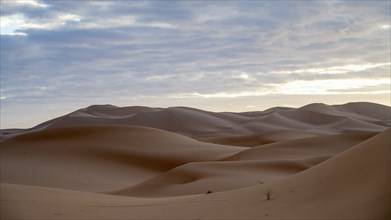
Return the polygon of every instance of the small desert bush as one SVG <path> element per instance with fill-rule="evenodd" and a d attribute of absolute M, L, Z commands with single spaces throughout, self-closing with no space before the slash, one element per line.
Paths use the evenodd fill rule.
<path fill-rule="evenodd" d="M 272 192 L 268 187 L 264 193 L 264 195 L 265 195 L 267 200 L 270 200 L 272 196 Z"/>

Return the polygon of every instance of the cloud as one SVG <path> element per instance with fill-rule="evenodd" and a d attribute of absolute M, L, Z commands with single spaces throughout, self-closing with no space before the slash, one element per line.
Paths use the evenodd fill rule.
<path fill-rule="evenodd" d="M 291 74 L 295 73 L 316 74 L 341 74 L 359 72 L 371 69 L 375 69 L 379 67 L 387 66 L 388 67 L 388 69 L 391 64 L 390 62 L 386 63 L 382 63 L 370 64 L 372 63 L 365 64 L 361 64 L 357 65 L 354 64 L 342 66 L 335 66 L 331 67 L 315 68 L 303 69 L 291 70 L 275 71 L 271 73 L 278 74 Z"/>
<path fill-rule="evenodd" d="M 32 29 L 44 29 L 46 30 L 58 28 L 61 26 L 65 26 L 67 22 L 79 22 L 80 20 L 79 16 L 72 14 L 58 14 L 56 18 L 52 19 L 42 19 L 31 21 L 22 14 L 15 14 L 8 16 L 2 16 L 1 19 L 2 21 L 1 26 L 2 30 L 2 34 L 15 35 L 27 35 L 23 30 Z"/>
<path fill-rule="evenodd" d="M 386 1 L 367 2 L 329 1 L 300 2 L 294 1 L 276 1 L 222 2 L 216 1 L 201 2 L 195 1 L 94 1 L 29 1 L 1 1 L 1 87 L 5 89 L 3 103 L 8 107 L 27 100 L 43 106 L 67 100 L 71 103 L 93 104 L 100 102 L 115 102 L 128 106 L 127 100 L 145 100 L 144 106 L 161 99 L 189 100 L 202 98 L 217 99 L 260 97 L 276 94 L 307 94 L 313 92 L 320 94 L 344 94 L 361 92 L 381 93 L 386 100 L 385 88 L 389 85 L 379 81 L 389 79 L 390 67 L 390 30 L 389 26 L 390 2 Z M 246 103 L 245 106 L 260 106 L 255 103 Z M 373 82 L 370 86 L 364 82 Z M 300 86 L 304 88 L 294 90 Z"/>
<path fill-rule="evenodd" d="M 376 94 L 389 93 L 389 90 L 384 90 L 383 85 L 390 87 L 391 83 L 389 78 L 371 79 L 356 79 L 330 79 L 320 80 L 304 81 L 302 80 L 292 81 L 278 86 L 276 93 L 281 94 L 303 94 L 301 95 L 310 94 L 360 94 L 364 91 L 367 93 L 372 93 Z M 381 90 L 377 89 L 370 92 L 366 91 L 368 87 L 375 88 L 373 87 L 381 88 Z"/>

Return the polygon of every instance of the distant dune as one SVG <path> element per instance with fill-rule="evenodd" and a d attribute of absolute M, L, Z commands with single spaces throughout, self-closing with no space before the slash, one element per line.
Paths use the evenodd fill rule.
<path fill-rule="evenodd" d="M 365 102 L 340 105 L 311 104 L 300 108 L 288 108 L 276 107 L 264 111 L 235 113 L 229 112 L 215 113 L 187 107 L 155 108 L 137 106 L 133 107 L 118 107 L 110 105 L 94 105 L 48 121 L 29 129 L 1 129 L 0 161 L 1 169 L 0 219 L 367 219 L 391 219 L 391 193 L 390 188 L 391 158 L 391 107 Z M 271 192 L 268 200 L 266 194 L 267 190 Z"/>

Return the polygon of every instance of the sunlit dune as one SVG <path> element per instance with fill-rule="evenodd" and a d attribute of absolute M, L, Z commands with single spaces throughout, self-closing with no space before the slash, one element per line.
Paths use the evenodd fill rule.
<path fill-rule="evenodd" d="M 111 105 L 94 105 L 48 121 L 29 129 L 1 129 L 1 207 L 1 219 L 391 219 L 390 188 L 391 107 L 363 102 L 338 105 L 312 104 L 298 108 L 287 108 L 277 107 L 262 111 L 236 113 L 232 112 L 211 112 L 187 107 L 155 108 L 138 106 L 128 107 L 119 107 Z"/>

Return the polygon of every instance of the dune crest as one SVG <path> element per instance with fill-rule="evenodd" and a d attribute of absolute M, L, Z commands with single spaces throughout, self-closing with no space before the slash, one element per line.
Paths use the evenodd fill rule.
<path fill-rule="evenodd" d="M 110 105 L 94 105 L 46 122 L 29 129 L 1 129 L 0 161 L 1 199 L 0 219 L 228 219 L 390 219 L 390 188 L 391 108 L 373 103 L 350 103 L 342 105 L 328 105 L 316 103 L 299 108 L 285 108 L 277 107 L 257 112 L 231 113 L 227 112 L 219 113 L 184 107 L 152 108 L 139 106 L 121 107 Z M 271 192 L 269 201 L 265 195 L 267 190 Z"/>

